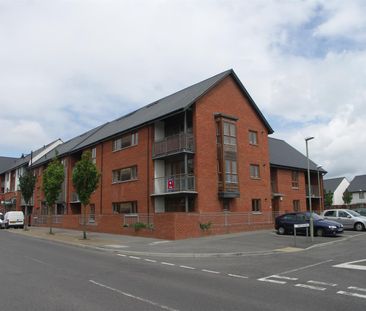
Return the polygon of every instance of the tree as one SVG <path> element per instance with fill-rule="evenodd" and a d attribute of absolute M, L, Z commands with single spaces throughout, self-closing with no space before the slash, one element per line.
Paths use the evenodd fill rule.
<path fill-rule="evenodd" d="M 55 157 L 45 170 L 43 176 L 43 189 L 45 196 L 46 201 L 48 208 L 48 213 L 50 230 L 49 233 L 53 235 L 52 228 L 52 218 L 51 220 L 52 212 L 52 208 L 55 204 L 58 197 L 62 190 L 61 186 L 64 180 L 65 175 L 64 172 L 64 168 L 60 161 Z"/>
<path fill-rule="evenodd" d="M 333 198 L 334 194 L 330 190 L 327 192 L 325 192 L 324 199 L 325 206 L 328 207 L 333 205 Z"/>
<path fill-rule="evenodd" d="M 36 176 L 34 176 L 32 172 L 27 168 L 24 174 L 19 177 L 19 185 L 21 193 L 25 202 L 25 217 L 24 230 L 27 230 L 28 220 L 28 206 L 31 199 L 33 195 L 34 190 L 36 181 Z"/>
<path fill-rule="evenodd" d="M 343 194 L 342 198 L 345 205 L 346 204 L 347 206 L 351 203 L 352 199 L 352 193 L 348 192 L 348 190 L 346 190 Z"/>
<path fill-rule="evenodd" d="M 98 186 L 99 179 L 100 175 L 95 165 L 92 161 L 91 154 L 90 150 L 83 153 L 81 160 L 77 162 L 73 170 L 73 174 L 72 178 L 74 187 L 79 197 L 83 210 L 83 239 L 86 239 L 86 207 L 89 203 L 91 194 L 95 191 Z"/>

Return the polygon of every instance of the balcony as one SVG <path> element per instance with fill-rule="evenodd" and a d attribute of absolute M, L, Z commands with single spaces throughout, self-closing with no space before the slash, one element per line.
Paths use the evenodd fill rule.
<path fill-rule="evenodd" d="M 164 157 L 169 155 L 184 152 L 194 153 L 194 141 L 193 134 L 181 133 L 180 134 L 167 137 L 160 141 L 154 143 L 153 148 L 153 158 L 157 158 Z"/>
<path fill-rule="evenodd" d="M 154 190 L 153 195 L 163 195 L 180 193 L 184 192 L 185 193 L 196 193 L 195 188 L 195 176 L 187 174 L 180 174 L 182 175 L 167 176 L 154 179 Z"/>
<path fill-rule="evenodd" d="M 310 187 L 311 189 L 311 197 L 314 198 L 320 198 L 321 196 L 319 192 L 319 188 L 318 185 L 311 185 Z M 309 197 L 309 187 L 307 184 L 306 187 L 306 196 Z"/>
<path fill-rule="evenodd" d="M 76 192 L 72 192 L 71 194 L 71 198 L 70 203 L 80 203 L 80 200 L 78 194 Z"/>

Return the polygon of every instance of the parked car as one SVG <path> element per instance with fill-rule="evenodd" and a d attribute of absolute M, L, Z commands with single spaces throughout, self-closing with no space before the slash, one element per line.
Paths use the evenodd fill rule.
<path fill-rule="evenodd" d="M 310 224 L 310 212 L 295 212 L 293 213 L 287 213 L 276 217 L 275 222 L 275 228 L 280 235 L 288 233 L 294 233 L 294 224 Z M 326 220 L 322 218 L 317 214 L 313 213 L 314 227 L 314 232 L 316 236 L 332 235 L 334 236 L 343 232 L 343 225 L 335 221 Z M 296 232 L 302 233 L 306 233 L 306 228 L 298 228 Z"/>
<path fill-rule="evenodd" d="M 325 219 L 333 220 L 339 222 L 343 224 L 344 228 L 351 229 L 353 229 L 359 231 L 365 230 L 366 226 L 366 217 L 362 216 L 358 213 L 352 210 L 346 209 L 331 209 L 323 212 L 322 215 Z"/>
<path fill-rule="evenodd" d="M 22 211 L 10 211 L 6 213 L 5 212 L 4 220 L 4 224 L 5 228 L 11 228 L 9 227 L 20 228 L 24 228 L 24 215 Z"/>
<path fill-rule="evenodd" d="M 4 216 L 1 212 L 0 215 L 0 229 L 6 228 L 5 227 L 4 220 Z"/>
<path fill-rule="evenodd" d="M 357 208 L 353 210 L 356 211 L 358 213 L 362 216 L 366 216 L 366 208 Z"/>

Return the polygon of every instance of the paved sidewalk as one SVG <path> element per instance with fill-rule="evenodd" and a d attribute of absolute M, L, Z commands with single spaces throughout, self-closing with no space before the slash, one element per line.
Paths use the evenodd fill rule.
<path fill-rule="evenodd" d="M 293 236 L 280 236 L 276 234 L 274 230 L 266 230 L 223 235 L 173 241 L 155 239 L 102 233 L 88 232 L 86 240 L 82 240 L 82 231 L 53 228 L 54 235 L 49 235 L 49 228 L 43 227 L 32 227 L 27 231 L 16 229 L 8 229 L 7 231 L 15 234 L 19 234 L 31 237 L 59 242 L 76 246 L 116 252 L 125 254 L 167 257 L 211 257 L 262 255 L 278 253 L 302 251 L 309 248 L 322 246 L 341 241 L 351 237 L 353 235 L 346 232 L 343 236 L 335 237 L 315 237 L 313 244 L 309 237 L 299 236 L 296 239 L 296 246 Z"/>

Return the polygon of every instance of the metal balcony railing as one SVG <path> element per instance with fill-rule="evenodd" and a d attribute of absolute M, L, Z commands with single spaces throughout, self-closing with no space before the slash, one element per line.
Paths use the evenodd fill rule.
<path fill-rule="evenodd" d="M 180 174 L 182 175 L 167 176 L 154 179 L 154 194 L 162 194 L 182 192 L 195 192 L 195 176 L 187 174 Z"/>
<path fill-rule="evenodd" d="M 310 186 L 311 190 L 311 197 L 319 198 L 320 196 L 319 189 L 318 185 L 312 185 Z M 306 196 L 309 197 L 309 188 L 307 184 L 306 187 Z"/>
<path fill-rule="evenodd" d="M 181 152 L 194 152 L 194 141 L 193 134 L 181 133 L 180 134 L 167 137 L 160 141 L 154 143 L 153 148 L 153 157 L 159 157 Z"/>

